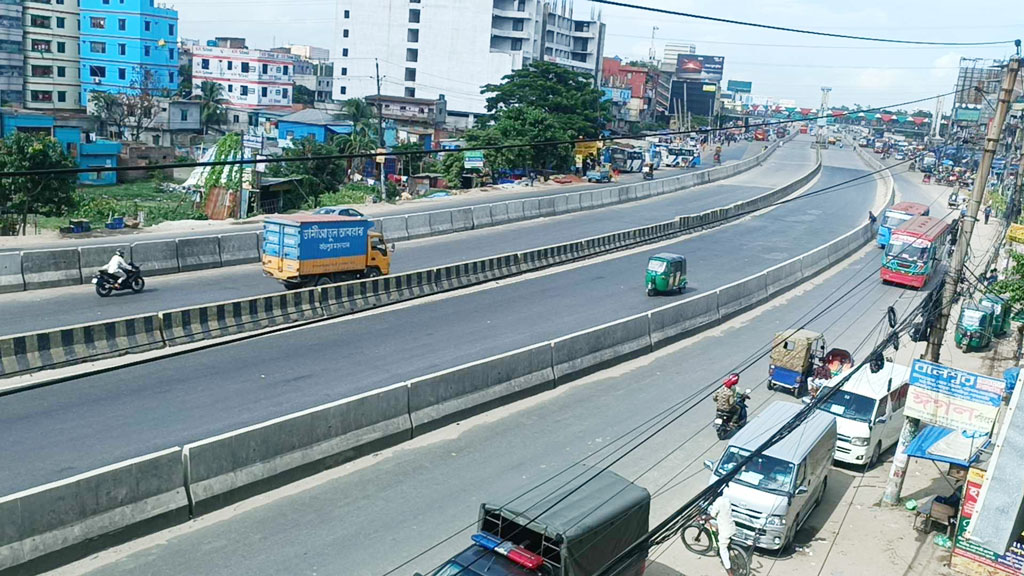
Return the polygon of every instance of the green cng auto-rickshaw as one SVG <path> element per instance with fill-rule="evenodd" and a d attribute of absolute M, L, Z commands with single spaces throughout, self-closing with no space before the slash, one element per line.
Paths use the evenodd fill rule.
<path fill-rule="evenodd" d="M 971 349 L 978 350 L 988 346 L 992 339 L 993 316 L 991 311 L 974 303 L 966 303 L 961 309 L 955 332 L 955 346 L 968 353 Z"/>
<path fill-rule="evenodd" d="M 1011 309 L 1007 302 L 1002 298 L 994 294 L 990 294 L 983 297 L 979 305 L 982 308 L 990 311 L 993 319 L 992 328 L 992 336 L 999 337 L 1005 335 L 1009 328 L 1010 324 L 1010 317 Z"/>
<path fill-rule="evenodd" d="M 685 289 L 687 282 L 686 273 L 687 269 L 685 256 L 669 253 L 659 253 L 650 257 L 646 271 L 646 283 L 648 296 L 653 296 L 657 293 L 664 293 L 675 290 L 681 293 Z"/>

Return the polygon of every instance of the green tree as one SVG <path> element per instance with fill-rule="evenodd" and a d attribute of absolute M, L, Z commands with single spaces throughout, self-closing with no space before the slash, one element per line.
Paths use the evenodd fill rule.
<path fill-rule="evenodd" d="M 501 111 L 493 125 L 485 128 L 471 131 L 466 135 L 468 145 L 475 147 L 481 146 L 526 144 L 544 142 L 572 140 L 573 135 L 559 123 L 557 119 L 543 110 L 529 106 L 518 106 Z M 527 169 L 532 170 L 564 170 L 572 166 L 572 145 L 552 145 L 550 146 L 526 146 L 485 151 L 485 157 L 489 167 L 493 170 Z"/>
<path fill-rule="evenodd" d="M 179 66 L 179 83 L 176 95 L 180 98 L 189 98 L 192 96 L 193 86 L 193 69 L 190 59 L 188 62 L 184 63 Z"/>
<path fill-rule="evenodd" d="M 277 177 L 294 177 L 299 179 L 298 188 L 304 199 L 303 204 L 318 207 L 321 196 L 338 191 L 347 180 L 348 163 L 340 159 L 324 158 L 302 162 L 289 162 L 273 163 L 268 166 L 268 174 Z M 292 147 L 284 149 L 283 158 L 305 158 L 337 155 L 341 152 L 335 142 L 321 143 L 310 136 L 299 140 L 292 140 Z"/>
<path fill-rule="evenodd" d="M 610 115 L 610 104 L 602 101 L 602 93 L 595 85 L 591 75 L 573 71 L 553 63 L 545 62 L 535 62 L 505 76 L 501 84 L 487 84 L 480 91 L 487 95 L 487 111 L 499 117 L 506 110 L 524 106 L 540 110 L 551 117 L 560 128 L 573 137 L 596 137 L 605 126 Z"/>
<path fill-rule="evenodd" d="M 203 81 L 200 86 L 200 98 L 201 102 L 200 115 L 201 125 L 204 135 L 207 131 L 210 125 L 221 125 L 226 118 L 226 114 L 223 104 L 225 102 L 223 85 L 217 82 Z"/>
<path fill-rule="evenodd" d="M 402 167 L 402 173 L 407 176 L 416 174 L 422 171 L 422 166 L 427 154 L 424 150 L 423 144 L 415 142 L 403 142 L 391 148 L 391 152 L 407 152 L 410 154 L 398 157 Z"/>
<path fill-rule="evenodd" d="M 32 213 L 53 216 L 65 215 L 74 207 L 75 175 L 47 175 L 5 178 L 0 185 L 0 206 L 7 206 L 21 213 L 20 233 L 27 234 L 28 214 Z M 0 141 L 0 171 L 7 172 L 33 170 L 47 170 L 75 168 L 75 163 L 58 141 L 50 137 L 27 133 L 17 132 Z"/>
<path fill-rule="evenodd" d="M 297 84 L 294 86 L 293 99 L 293 103 L 311 106 L 315 103 L 315 93 L 305 86 Z"/>
<path fill-rule="evenodd" d="M 119 94 L 99 91 L 89 92 L 89 105 L 92 115 L 97 119 L 99 132 L 105 137 L 112 137 L 119 140 L 124 136 L 129 119 L 125 103 Z"/>
<path fill-rule="evenodd" d="M 371 137 L 376 143 L 376 135 L 377 129 L 375 121 L 376 115 L 373 107 L 369 105 L 366 101 L 360 98 L 353 98 L 345 101 L 342 105 L 342 115 L 344 119 L 353 123 L 354 133 Z"/>
<path fill-rule="evenodd" d="M 440 171 L 448 185 L 448 187 L 453 189 L 462 187 L 462 175 L 464 171 L 464 155 L 460 152 L 446 152 L 440 166 Z"/>

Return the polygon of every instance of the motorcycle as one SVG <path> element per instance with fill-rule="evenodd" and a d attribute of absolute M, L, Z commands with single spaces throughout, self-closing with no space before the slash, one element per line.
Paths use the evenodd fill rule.
<path fill-rule="evenodd" d="M 133 263 L 129 263 L 129 267 L 126 271 L 126 276 L 122 281 L 118 276 L 108 273 L 105 269 L 101 269 L 92 277 L 92 284 L 94 284 L 96 293 L 101 297 L 106 297 L 117 291 L 121 291 L 130 290 L 135 293 L 139 293 L 143 291 L 145 286 L 145 281 L 142 275 L 141 269 Z M 120 284 L 117 283 L 121 280 Z"/>
<path fill-rule="evenodd" d="M 653 172 L 644 170 L 643 175 L 643 180 L 653 180 L 654 177 Z"/>
<path fill-rule="evenodd" d="M 746 401 L 750 396 L 751 390 L 747 389 L 739 398 L 736 403 L 739 410 L 739 414 L 735 419 L 730 412 L 716 410 L 716 414 L 713 425 L 719 440 L 724 440 L 737 430 L 743 427 L 747 422 L 747 410 Z"/>

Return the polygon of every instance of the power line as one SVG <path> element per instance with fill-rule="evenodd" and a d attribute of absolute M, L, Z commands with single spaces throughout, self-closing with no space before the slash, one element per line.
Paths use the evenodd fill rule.
<path fill-rule="evenodd" d="M 702 15 L 621 2 L 614 0 L 591 0 L 596 3 L 639 10 L 668 15 L 678 16 L 707 21 L 802 34 L 836 38 L 897 44 L 923 45 L 934 46 L 986 46 L 1008 44 L 1012 44 L 1013 40 L 974 42 L 943 42 L 904 40 L 841 34 L 786 27 L 743 21 Z"/>
<path fill-rule="evenodd" d="M 144 171 L 168 169 L 222 166 L 236 166 L 329 160 L 352 160 L 377 156 L 376 151 L 370 152 L 294 157 L 279 157 L 273 158 L 186 162 L 136 166 L 101 167 L 27 170 L 0 172 L 0 178 L 71 175 L 95 173 Z M 809 122 L 821 119 L 832 119 L 850 116 L 860 113 L 892 109 L 928 101 L 947 96 L 966 90 L 966 88 L 923 98 L 882 106 L 852 111 L 843 111 L 836 114 L 828 113 L 818 116 L 767 121 L 756 125 L 761 128 Z M 487 151 L 543 147 L 612 141 L 625 136 L 618 135 L 613 136 L 550 141 L 464 147 L 450 152 Z M 730 127 L 667 131 L 647 132 L 627 136 L 632 139 L 642 139 L 649 136 L 699 135 L 731 130 L 737 127 Z M 446 152 L 443 150 L 418 150 L 414 151 L 388 151 L 387 156 L 398 157 Z"/>

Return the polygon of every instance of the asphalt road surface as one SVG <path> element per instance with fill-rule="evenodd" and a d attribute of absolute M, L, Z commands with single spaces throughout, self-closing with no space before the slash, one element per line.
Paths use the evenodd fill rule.
<path fill-rule="evenodd" d="M 681 214 L 696 213 L 760 195 L 797 178 L 813 165 L 814 155 L 806 146 L 793 144 L 776 151 L 764 165 L 728 180 L 638 202 L 551 218 L 545 218 L 509 225 L 400 243 L 392 261 L 394 273 L 448 264 L 570 241 L 664 221 Z M 9 335 L 267 294 L 284 291 L 280 283 L 263 275 L 259 264 L 253 264 L 148 278 L 145 293 L 118 292 L 107 298 L 98 298 L 90 284 L 14 293 L 0 297 L 0 335 Z"/>
<path fill-rule="evenodd" d="M 209 349 L 19 393 L 0 402 L 0 427 L 5 431 L 0 460 L 21 464 L 0 470 L 0 494 L 6 494 L 168 447 L 201 439 L 362 392 L 564 335 L 670 303 L 674 297 L 647 298 L 642 281 L 647 253 L 630 253 L 513 282 L 498 282 L 492 287 Z M 692 286 L 686 294 L 708 291 L 762 270 L 828 242 L 862 223 L 875 198 L 875 181 L 865 178 L 845 188 L 783 205 L 763 214 L 658 248 L 687 255 Z M 850 150 L 825 152 L 826 165 L 815 189 L 840 183 L 868 172 Z"/>
<path fill-rule="evenodd" d="M 422 199 L 383 209 L 371 208 L 366 212 L 374 217 L 396 216 L 442 209 L 448 209 L 520 199 L 536 198 L 599 188 L 607 185 L 589 184 L 539 188 L 533 190 L 521 187 L 509 190 L 500 189 L 482 194 L 460 195 L 436 199 Z M 64 238 L 38 243 L 30 242 L 20 246 L 14 241 L 5 242 L 5 246 L 0 246 L 0 253 L 31 249 L 31 250 L 101 245 L 233 233 L 260 230 L 263 224 L 225 224 L 221 226 L 204 226 L 194 230 L 180 230 L 168 232 L 147 232 L 119 234 L 110 236 L 90 238 Z M 752 153 L 758 152 L 761 143 L 742 142 L 728 147 L 723 147 L 722 160 L 724 164 L 737 161 L 745 157 L 748 151 Z M 617 184 L 640 182 L 642 177 L 639 173 L 623 174 Z M 656 179 L 678 175 L 682 170 L 666 168 L 656 172 Z M 702 160 L 702 166 L 694 171 L 706 170 L 714 167 L 709 153 L 705 153 L 706 160 Z"/>
<path fill-rule="evenodd" d="M 543 395 L 436 432 L 402 446 L 315 477 L 197 521 L 108 552 L 62 570 L 61 574 L 101 576 L 204 574 L 209 576 L 299 574 L 381 575 L 455 533 L 454 537 L 395 572 L 402 576 L 427 572 L 468 545 L 480 502 L 525 490 L 546 481 L 577 460 L 600 467 L 621 453 L 626 442 L 615 440 L 669 405 L 719 381 L 754 352 L 768 345 L 775 332 L 801 323 L 865 277 L 866 282 L 807 328 L 824 332 L 831 345 L 849 348 L 859 360 L 874 344 L 888 304 L 903 312 L 925 294 L 882 285 L 878 279 L 879 251 L 871 250 L 834 274 L 821 277 L 811 289 L 793 293 L 727 326 Z M 705 485 L 710 473 L 700 467 L 703 459 L 718 460 L 724 448 L 709 426 L 714 411 L 710 400 L 705 401 L 614 466 L 613 470 L 654 492 L 651 516 L 652 527 Z M 829 543 L 817 541 L 818 531 L 851 481 L 848 474 L 833 474 L 824 500 L 796 535 L 796 542 L 822 557 Z M 788 395 L 766 391 L 767 359 L 762 359 L 742 375 L 741 386 L 753 388 L 751 406 L 755 413 L 771 401 L 794 401 Z M 902 199 L 928 202 L 941 195 L 906 188 Z M 672 569 L 659 565 L 656 574 L 697 573 L 674 564 Z M 563 475 L 546 485 L 552 488 L 569 479 Z M 757 561 L 771 564 L 771 556 Z"/>

